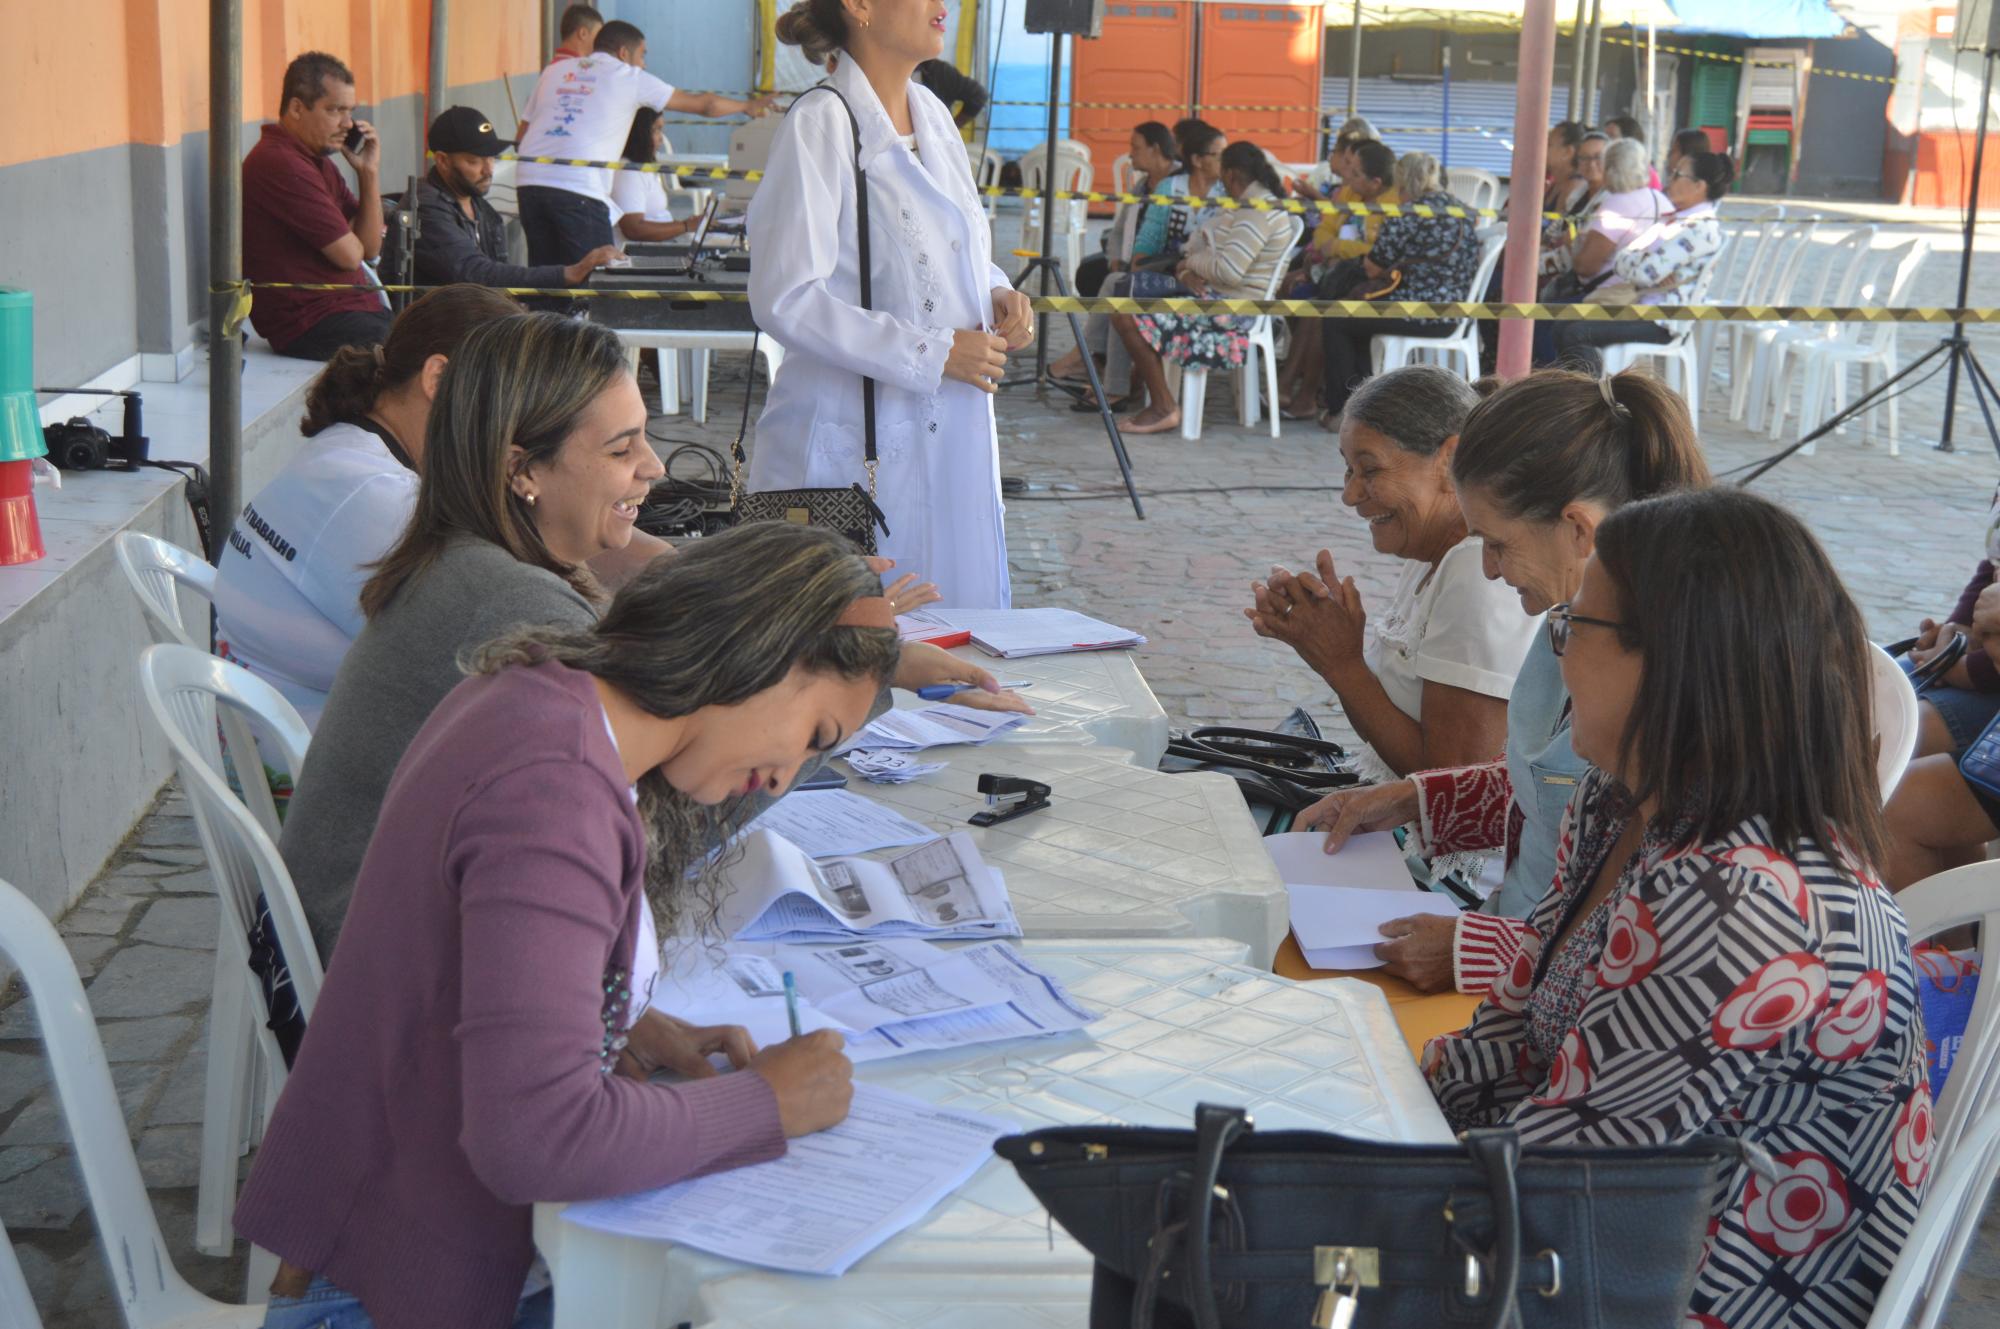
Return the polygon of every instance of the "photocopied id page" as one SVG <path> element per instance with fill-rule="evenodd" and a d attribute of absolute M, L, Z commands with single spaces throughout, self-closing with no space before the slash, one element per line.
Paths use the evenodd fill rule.
<path fill-rule="evenodd" d="M 792 1139 L 783 1158 L 628 1196 L 573 1205 L 563 1215 L 569 1221 L 612 1233 L 677 1243 L 723 1257 L 796 1274 L 840 1275 L 894 1234 L 914 1224 L 940 1201 L 971 1178 L 990 1157 L 993 1141 L 1015 1127 L 997 1118 L 943 1108 L 872 1084 L 856 1083 L 848 1119 L 829 1130 Z"/>
<path fill-rule="evenodd" d="M 727 873 L 717 924 L 723 936 L 742 941 L 844 941 L 860 935 L 972 939 L 1021 935 L 1000 876 L 985 865 L 970 836 L 961 831 L 909 850 L 886 862 L 847 857 L 816 861 L 780 835 L 764 829 L 746 837 Z"/>

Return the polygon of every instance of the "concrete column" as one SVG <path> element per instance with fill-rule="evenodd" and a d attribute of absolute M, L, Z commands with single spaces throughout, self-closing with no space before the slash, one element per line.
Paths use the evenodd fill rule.
<path fill-rule="evenodd" d="M 181 83 L 180 46 L 163 0 L 126 0 L 127 38 L 133 50 L 157 53 L 154 59 L 130 62 L 128 88 L 130 139 L 128 153 L 131 216 L 145 221 L 132 228 L 135 334 L 144 380 L 173 382 L 187 376 L 194 364 L 192 326 L 201 315 L 193 298 L 185 153 L 178 121 L 178 107 L 168 96 Z"/>
<path fill-rule="evenodd" d="M 1503 300 L 1512 303 L 1530 303 L 1536 295 L 1540 236 L 1540 187 L 1546 168 L 1548 118 L 1554 66 L 1556 0 L 1523 0 L 1522 28 L 1518 57 L 1516 125 L 1507 238 L 1503 274 Z M 1501 322 L 1497 371 L 1503 379 L 1519 378 L 1531 369 L 1533 325 L 1532 320 L 1508 320 Z"/>

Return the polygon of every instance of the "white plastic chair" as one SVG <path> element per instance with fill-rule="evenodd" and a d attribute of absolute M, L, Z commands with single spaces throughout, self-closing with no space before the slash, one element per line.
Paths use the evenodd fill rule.
<path fill-rule="evenodd" d="M 265 1106 L 274 1103 L 286 1073 L 260 983 L 251 969 L 248 939 L 262 893 L 283 951 L 300 1011 L 309 1019 L 323 979 L 318 954 L 288 872 L 273 841 L 223 781 L 215 739 L 218 710 L 255 723 L 296 771 L 302 768 L 308 737 L 303 721 L 276 690 L 239 667 L 187 647 L 157 644 L 142 652 L 139 663 L 140 691 L 168 739 L 220 902 L 216 963 L 212 992 L 195 1237 L 198 1250 L 225 1255 L 233 1243 L 228 1215 L 234 1204 L 237 1166 L 252 1125 L 256 1062 L 261 1058 L 265 1073 Z"/>
<path fill-rule="evenodd" d="M 1778 239 L 1770 260 L 1761 274 L 1758 286 L 1745 291 L 1739 304 L 1771 306 L 1790 304 L 1819 223 L 1816 218 L 1788 225 Z M 1730 358 L 1730 420 L 1742 421 L 1749 404 L 1750 373 L 1754 347 L 1746 330 L 1756 325 L 1737 325 L 1731 336 Z"/>
<path fill-rule="evenodd" d="M 1933 1153 L 1929 1190 L 1919 1211 L 1917 1223 L 1903 1245 L 1868 1322 L 1868 1329 L 1934 1329 L 1951 1300 L 1951 1291 L 1968 1248 L 1979 1228 L 1987 1197 L 2000 1166 L 2000 1102 L 1982 1111 L 1950 1156 L 1952 1167 L 1942 1168 L 1943 1155 Z"/>
<path fill-rule="evenodd" d="M 28 1290 L 13 1247 L 4 1230 L 0 1226 L 0 1324 L 13 1329 L 41 1329 L 42 1322 Z"/>
<path fill-rule="evenodd" d="M 1046 146 L 1039 144 L 1022 155 L 1023 186 L 1038 193 L 1025 199 L 1020 247 L 1040 254 L 1042 241 L 1041 191 L 1047 166 Z M 1073 272 L 1083 258 L 1087 219 L 1087 204 L 1081 199 L 1056 200 L 1051 244 L 1066 249 L 1065 272 Z M 1091 187 L 1092 165 L 1087 147 L 1070 140 L 1059 140 L 1056 145 L 1054 190 L 1059 191 L 1087 192 Z"/>
<path fill-rule="evenodd" d="M 112 1288 L 128 1329 L 253 1329 L 264 1322 L 264 1306 L 229 1306 L 200 1295 L 182 1279 L 172 1262 L 140 1174 L 109 1067 L 80 977 L 59 933 L 38 908 L 14 887 L 0 880 L 0 949 L 19 971 L 37 1015 L 52 1080 L 64 1112 Z M 25 1287 L 9 1291 L 0 1277 L 0 1322 L 10 1327 L 39 1325 L 31 1305 L 21 1312 L 8 1298 L 25 1301 Z M 10 1245 L 3 1263 L 14 1261 Z"/>
<path fill-rule="evenodd" d="M 1974 998 L 1973 1008 L 1936 1110 L 1933 1176 L 1952 1161 L 1961 1139 L 1968 1136 L 1975 1118 L 1987 1104 L 2000 1102 L 2000 980 L 1989 962 Z M 2000 954 L 2000 860 L 1987 860 L 1949 870 L 1917 882 L 1897 893 L 1896 900 L 1905 916 L 1912 945 L 1945 931 L 1973 923 L 1979 924 L 1982 950 L 1989 961 Z"/>
<path fill-rule="evenodd" d="M 1468 380 L 1477 379 L 1480 351 L 1477 320 L 1460 320 L 1448 335 L 1438 338 L 1397 335 L 1378 335 L 1371 339 L 1371 358 L 1373 371 L 1376 375 L 1422 360 L 1432 360 L 1441 365 L 1462 361 L 1464 375 Z M 1479 234 L 1482 251 L 1465 299 L 1470 302 L 1483 301 L 1504 248 L 1505 236 L 1504 226 L 1481 228 Z"/>
<path fill-rule="evenodd" d="M 1920 721 L 1919 701 L 1908 675 L 1884 649 L 1871 643 L 1873 727 L 1877 745 L 1878 785 L 1885 805 L 1902 777 L 1914 753 Z"/>
<path fill-rule="evenodd" d="M 669 196 L 670 207 L 676 195 L 685 198 L 690 216 L 699 217 L 706 212 L 713 194 L 711 189 L 703 187 L 690 187 L 683 184 L 681 176 L 662 172 L 660 178 L 663 188 Z M 670 139 L 663 137 L 660 157 L 670 159 L 676 155 Z"/>
<path fill-rule="evenodd" d="M 1768 408 L 1772 417 L 1772 437 L 1778 437 L 1778 420 L 1786 411 L 1784 400 L 1775 398 L 1772 387 L 1784 377 L 1781 368 L 1793 347 L 1804 341 L 1822 340 L 1838 333 L 1837 325 L 1780 321 L 1739 329 L 1738 334 L 1751 354 L 1745 423 L 1752 431 L 1760 427 Z M 1873 244 L 1878 228 L 1862 224 L 1836 242 L 1814 274 L 1800 283 L 1786 303 L 1814 306 L 1851 305 L 1859 288 L 1876 267 Z"/>
<path fill-rule="evenodd" d="M 1447 192 L 1464 203 L 1468 208 L 1478 211 L 1497 207 L 1502 186 L 1499 177 L 1483 169 L 1471 167 L 1454 167 L 1445 169 L 1445 187 Z"/>
<path fill-rule="evenodd" d="M 215 570 L 198 556 L 170 542 L 139 532 L 125 531 L 116 536 L 114 553 L 153 625 L 156 638 L 202 652 L 204 648 L 189 634 L 182 620 L 176 586 L 195 591 L 212 605 L 214 598 Z M 280 826 L 276 806 L 263 770 L 263 760 L 251 731 L 234 712 L 222 715 L 223 740 L 233 760 L 241 753 L 238 775 L 244 801 L 268 836 L 277 839 Z M 287 770 L 296 780 L 298 767 Z"/>
<path fill-rule="evenodd" d="M 1896 371 L 1897 323 L 1842 324 L 1833 337 L 1800 345 L 1796 350 L 1805 367 L 1800 407 L 1800 435 L 1810 433 L 1847 405 L 1846 377 L 1848 368 L 1860 368 L 1862 394 L 1872 390 L 1879 375 L 1885 379 Z M 1903 304 L 1929 251 L 1929 240 L 1918 238 L 1884 255 L 1883 270 L 1888 279 L 1863 292 L 1857 304 L 1892 308 Z M 1898 394 L 1887 397 L 1889 456 L 1899 456 Z M 1875 411 L 1863 414 L 1863 442 L 1871 445 L 1875 436 Z M 1801 450 L 1809 456 L 1817 449 L 1814 443 Z"/>
<path fill-rule="evenodd" d="M 1263 391 L 1269 396 L 1269 437 L 1278 438 L 1281 430 L 1273 316 L 1263 314 L 1254 319 L 1248 333 L 1245 363 L 1234 372 L 1240 424 L 1247 428 L 1256 426 L 1259 416 L 1259 366 L 1263 373 Z M 1181 411 L 1181 438 L 1192 441 L 1200 440 L 1209 370 L 1205 365 L 1174 366 L 1170 365 L 1169 378 Z M 1288 271 L 1303 225 L 1294 225 L 1293 242 L 1259 298 L 1273 300 Z"/>
<path fill-rule="evenodd" d="M 982 149 L 973 143 L 967 143 L 968 164 L 976 187 L 982 190 L 998 186 L 1004 163 L 999 154 L 989 148 Z M 989 219 L 995 216 L 999 200 L 997 196 L 980 194 L 981 203 Z"/>
<path fill-rule="evenodd" d="M 1134 177 L 1131 154 L 1124 153 L 1115 158 L 1112 167 L 1112 192 L 1119 194 L 1128 193 Z"/>
<path fill-rule="evenodd" d="M 1726 219 L 1723 224 L 1727 239 L 1710 282 L 1710 298 L 1721 303 L 1745 303 L 1744 295 L 1760 285 L 1763 271 L 1775 247 L 1786 212 L 1782 206 L 1765 208 L 1746 218 Z M 1734 344 L 1733 324 L 1710 321 L 1701 324 L 1696 334 L 1698 364 L 1704 386 L 1711 377 L 1715 352 L 1725 335 Z M 1727 209 L 1730 200 L 1725 200 L 1719 214 Z"/>

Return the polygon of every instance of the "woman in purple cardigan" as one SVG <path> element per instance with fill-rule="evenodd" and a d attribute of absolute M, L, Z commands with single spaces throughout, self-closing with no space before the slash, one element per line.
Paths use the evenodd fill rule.
<path fill-rule="evenodd" d="M 532 1204 L 613 1196 L 782 1155 L 786 1138 L 826 1128 L 846 1115 L 852 1076 L 837 1035 L 824 1031 L 757 1052 L 741 1030 L 693 1031 L 703 1051 L 726 1052 L 739 1069 L 669 1085 L 649 1083 L 623 1032 L 646 1007 L 648 936 L 690 935 L 711 917 L 713 868 L 691 874 L 735 800 L 787 787 L 799 766 L 860 728 L 898 660 L 893 614 L 876 577 L 837 535 L 777 522 L 741 528 L 650 564 L 590 626 L 520 629 L 473 654 L 469 677 L 432 714 L 398 765 L 362 868 L 326 984 L 235 1215 L 238 1233 L 282 1257 L 267 1328 L 491 1329 L 548 1323 L 550 1294 L 530 1284 Z"/>

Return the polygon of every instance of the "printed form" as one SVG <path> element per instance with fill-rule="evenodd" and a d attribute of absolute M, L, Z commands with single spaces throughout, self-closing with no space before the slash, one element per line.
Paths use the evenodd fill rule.
<path fill-rule="evenodd" d="M 787 1272 L 839 1276 L 890 1237 L 914 1224 L 940 1201 L 971 1178 L 992 1157 L 992 1142 L 1014 1128 L 1000 1119 L 943 1108 L 875 1085 L 857 1082 L 848 1119 L 829 1130 L 791 1140 L 785 1157 L 621 1198 L 571 1205 L 566 1220 L 616 1234 L 678 1243 L 720 1256 Z"/>

